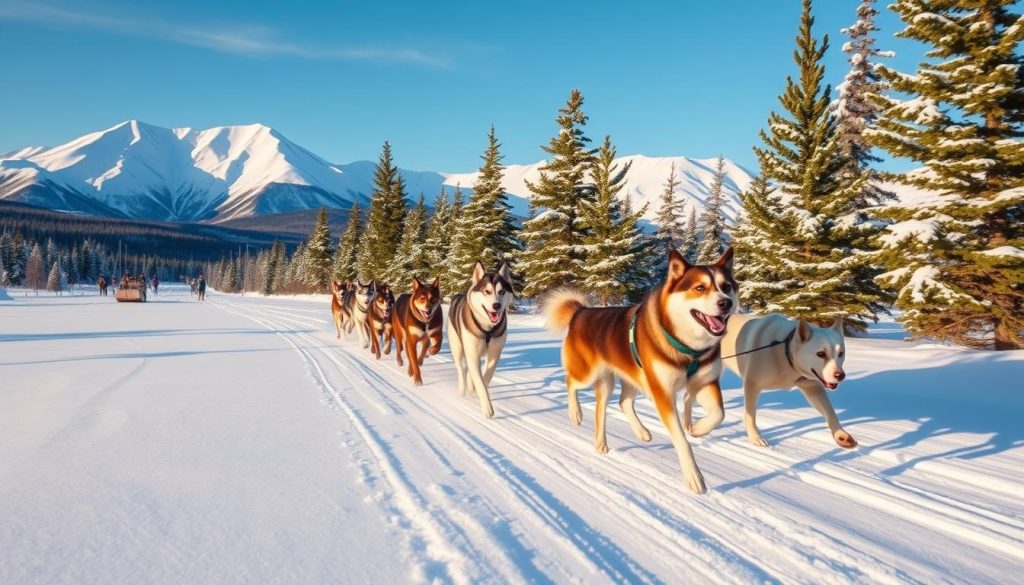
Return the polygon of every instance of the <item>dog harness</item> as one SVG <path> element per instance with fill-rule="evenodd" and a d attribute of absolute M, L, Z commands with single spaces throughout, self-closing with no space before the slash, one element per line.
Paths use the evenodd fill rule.
<path fill-rule="evenodd" d="M 722 359 L 726 359 L 748 354 L 770 348 L 781 344 L 785 344 L 784 350 L 787 360 L 791 367 L 795 368 L 791 353 L 790 344 L 798 329 L 794 328 L 784 339 L 773 341 L 768 344 L 742 352 L 737 353 L 729 356 L 723 356 Z"/>
<path fill-rule="evenodd" d="M 489 329 L 485 329 L 476 318 L 464 295 L 457 295 L 453 298 L 450 316 L 454 314 L 453 324 L 458 335 L 462 336 L 463 322 L 461 318 L 464 306 L 471 319 L 474 326 L 478 331 L 473 333 L 481 335 L 485 342 L 485 346 L 489 346 L 489 343 L 493 337 L 503 335 L 507 327 L 507 313 L 503 313 L 501 320 Z"/>
<path fill-rule="evenodd" d="M 691 377 L 697 372 L 701 365 L 699 357 L 708 352 L 713 348 L 702 351 L 695 350 L 687 346 L 677 339 L 666 329 L 662 326 L 661 331 L 668 342 L 674 349 L 691 358 L 687 368 L 687 376 Z M 632 318 L 628 332 L 630 350 L 637 365 L 642 369 L 644 369 L 639 356 L 636 341 L 636 324 L 640 311 L 639 307 Z"/>

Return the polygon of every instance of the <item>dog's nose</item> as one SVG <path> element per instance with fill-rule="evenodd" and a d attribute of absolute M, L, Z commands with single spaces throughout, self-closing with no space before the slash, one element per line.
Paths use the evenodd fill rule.
<path fill-rule="evenodd" d="M 501 306 L 500 303 L 493 303 L 493 305 L 492 306 L 495 311 L 499 310 Z"/>
<path fill-rule="evenodd" d="M 717 305 L 722 312 L 726 312 L 730 310 L 732 306 L 732 300 L 728 298 L 725 298 L 718 300 Z"/>
<path fill-rule="evenodd" d="M 842 370 L 836 370 L 834 376 L 837 381 L 841 381 L 845 379 L 846 375 L 844 371 Z"/>

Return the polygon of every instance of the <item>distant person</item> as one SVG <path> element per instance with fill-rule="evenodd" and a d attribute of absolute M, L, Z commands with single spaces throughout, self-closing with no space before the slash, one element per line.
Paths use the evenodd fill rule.
<path fill-rule="evenodd" d="M 197 285 L 198 296 L 198 300 L 202 301 L 205 300 L 206 284 L 204 277 L 200 274 Z"/>
<path fill-rule="evenodd" d="M 158 294 L 158 289 L 160 282 L 157 276 L 155 274 L 152 279 L 151 283 L 153 290 L 154 295 Z"/>
<path fill-rule="evenodd" d="M 191 296 L 195 297 L 197 290 L 197 279 L 194 277 L 192 277 L 189 282 L 191 290 Z"/>

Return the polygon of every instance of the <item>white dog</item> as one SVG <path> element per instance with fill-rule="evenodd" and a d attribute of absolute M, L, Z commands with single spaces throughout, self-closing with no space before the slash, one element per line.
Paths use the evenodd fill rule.
<path fill-rule="evenodd" d="M 475 265 L 470 287 L 466 294 L 453 295 L 449 311 L 448 328 L 449 345 L 457 371 L 460 394 L 467 395 L 470 389 L 475 389 L 483 415 L 488 418 L 494 415 L 488 389 L 507 338 L 507 309 L 514 296 L 510 269 L 506 262 L 495 272 L 486 272 L 482 263 L 478 261 Z M 480 362 L 483 357 L 486 362 L 482 371 Z"/>
<path fill-rule="evenodd" d="M 724 365 L 743 379 L 745 410 L 744 422 L 749 442 L 758 446 L 767 446 L 756 425 L 756 411 L 759 394 L 766 389 L 788 389 L 794 386 L 800 388 L 810 404 L 824 416 L 835 442 L 842 448 L 854 448 L 858 443 L 840 424 L 826 391 L 834 391 L 846 377 L 843 367 L 845 352 L 842 319 L 837 320 L 830 329 L 818 327 L 801 320 L 795 321 L 778 314 L 757 317 L 737 314 L 730 319 L 721 348 Z M 685 416 L 688 423 L 690 417 L 688 411 Z"/>

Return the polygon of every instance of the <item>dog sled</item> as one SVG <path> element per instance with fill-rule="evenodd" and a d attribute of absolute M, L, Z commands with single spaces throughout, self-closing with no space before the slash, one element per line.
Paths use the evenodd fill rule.
<path fill-rule="evenodd" d="M 133 277 L 128 279 L 127 283 L 122 283 L 121 287 L 116 290 L 115 297 L 117 302 L 146 302 L 146 285 L 145 281 Z"/>

